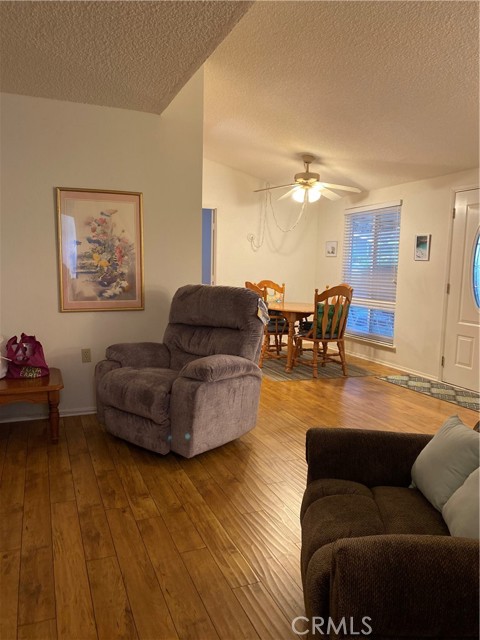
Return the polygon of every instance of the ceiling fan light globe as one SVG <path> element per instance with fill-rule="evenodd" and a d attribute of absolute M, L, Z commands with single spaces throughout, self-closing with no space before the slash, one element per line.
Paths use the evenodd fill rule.
<path fill-rule="evenodd" d="M 307 195 L 309 203 L 312 203 L 318 201 L 321 197 L 321 192 L 319 189 L 311 188 L 307 193 Z"/>
<path fill-rule="evenodd" d="M 306 200 L 305 199 L 306 192 L 304 188 L 300 187 L 300 188 L 294 190 L 292 194 L 292 198 L 297 202 L 302 203 Z"/>

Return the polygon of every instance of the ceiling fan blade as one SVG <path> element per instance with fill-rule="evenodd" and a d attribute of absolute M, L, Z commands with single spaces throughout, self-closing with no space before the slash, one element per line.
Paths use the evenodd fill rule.
<path fill-rule="evenodd" d="M 295 191 L 297 190 L 297 185 L 295 186 L 284 194 L 278 198 L 278 202 L 279 201 L 288 197 Z"/>
<path fill-rule="evenodd" d="M 269 191 L 275 189 L 282 188 L 291 187 L 296 185 L 296 183 L 290 183 L 290 184 L 274 186 L 270 187 L 262 188 L 263 189 L 254 190 L 254 193 L 258 192 Z"/>
<path fill-rule="evenodd" d="M 325 197 L 330 200 L 336 200 L 341 199 L 342 196 L 339 195 L 328 189 L 324 188 L 323 187 L 320 191 L 322 197 Z"/>
<path fill-rule="evenodd" d="M 359 188 L 329 183 L 323 182 L 322 182 L 318 184 L 322 185 L 321 186 L 334 189 L 347 191 L 357 193 L 361 193 L 361 191 Z"/>

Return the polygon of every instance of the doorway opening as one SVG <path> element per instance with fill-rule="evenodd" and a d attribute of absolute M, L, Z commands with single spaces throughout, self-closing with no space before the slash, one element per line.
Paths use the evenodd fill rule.
<path fill-rule="evenodd" d="M 202 284 L 214 285 L 216 281 L 216 262 L 215 258 L 216 252 L 216 209 L 202 208 Z"/>

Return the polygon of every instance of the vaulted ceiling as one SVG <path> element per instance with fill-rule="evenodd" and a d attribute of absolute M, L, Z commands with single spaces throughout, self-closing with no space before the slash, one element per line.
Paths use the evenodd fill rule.
<path fill-rule="evenodd" d="M 478 166 L 479 136 L 479 3 L 475 1 L 286 1 L 130 2 L 0 2 L 1 87 L 2 91 L 160 113 L 198 68 L 205 63 L 205 156 L 274 184 L 289 182 L 295 173 L 302 170 L 301 154 L 308 151 L 319 159 L 310 169 L 319 171 L 323 180 L 369 189 L 446 174 Z"/>
<path fill-rule="evenodd" d="M 206 1 L 82 1 L 0 1 L 0 87 L 6 92 L 143 111 L 160 114 L 186 82 L 200 67 L 250 6 L 252 2 Z"/>

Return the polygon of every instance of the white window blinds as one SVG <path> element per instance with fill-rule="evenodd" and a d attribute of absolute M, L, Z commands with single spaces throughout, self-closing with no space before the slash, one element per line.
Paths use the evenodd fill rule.
<path fill-rule="evenodd" d="M 393 204 L 374 206 L 346 212 L 345 221 L 343 280 L 353 287 L 354 293 L 347 324 L 347 333 L 382 343 L 393 344 L 400 223 L 401 202 Z"/>

